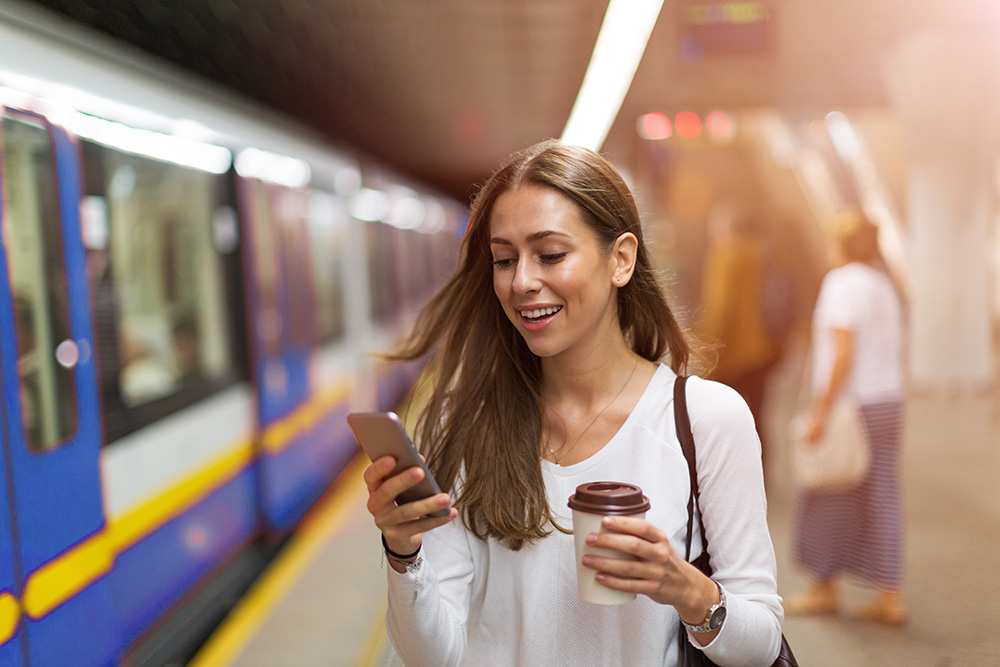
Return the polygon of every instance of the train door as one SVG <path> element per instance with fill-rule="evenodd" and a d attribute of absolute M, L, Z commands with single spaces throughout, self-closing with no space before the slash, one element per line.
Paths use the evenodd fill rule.
<path fill-rule="evenodd" d="M 311 431 L 318 417 L 310 403 L 310 358 L 316 343 L 315 296 L 311 273 L 306 222 L 309 192 L 245 177 L 241 182 L 241 204 L 248 227 L 244 234 L 249 293 L 248 306 L 253 378 L 257 393 L 257 406 L 260 430 L 260 456 L 258 461 L 262 515 L 271 533 L 284 533 L 295 525 L 316 499 L 329 480 L 317 469 Z"/>
<path fill-rule="evenodd" d="M 113 626 L 106 578 L 113 561 L 106 543 L 98 459 L 101 435 L 84 253 L 79 228 L 80 177 L 78 152 L 64 131 L 49 125 L 42 116 L 3 108 L 0 129 L 0 332 L 0 390 L 3 407 L 3 516 L 0 529 L 5 548 L 0 560 L 0 655 L 2 664 L 59 665 L 101 665 L 113 663 L 117 638 Z M 15 597 L 22 612 L 17 620 L 11 603 Z"/>
<path fill-rule="evenodd" d="M 18 635 L 20 623 L 21 611 L 18 599 L 20 590 L 17 559 L 14 547 L 15 542 L 12 530 L 13 516 L 9 502 L 3 501 L 4 511 L 0 512 L 0 665 L 19 665 L 24 663 L 21 644 Z M 5 425 L 4 401 L 0 401 L 0 499 L 8 499 L 10 495 L 7 482 L 10 462 L 10 446 Z M 0 378 L 3 377 L 2 363 L 0 363 Z"/>

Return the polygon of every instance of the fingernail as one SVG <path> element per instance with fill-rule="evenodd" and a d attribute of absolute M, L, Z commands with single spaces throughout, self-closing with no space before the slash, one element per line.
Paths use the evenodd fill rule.
<path fill-rule="evenodd" d="M 445 495 L 444 495 L 437 497 L 437 503 L 441 506 L 446 506 L 449 504 L 450 500 L 449 496 Z"/>
<path fill-rule="evenodd" d="M 417 479 L 421 476 L 422 472 L 420 468 L 415 468 L 411 471 L 410 475 L 412 479 Z"/>
<path fill-rule="evenodd" d="M 593 544 L 595 543 L 597 539 L 597 535 L 593 533 L 591 533 L 586 536 L 585 540 L 587 544 Z"/>
<path fill-rule="evenodd" d="M 602 519 L 602 524 L 605 526 L 610 526 L 614 525 L 614 518 L 609 516 L 607 516 Z"/>
<path fill-rule="evenodd" d="M 593 559 L 590 555 L 586 555 L 582 558 L 581 562 L 584 566 L 588 566 L 592 564 L 593 563 Z"/>

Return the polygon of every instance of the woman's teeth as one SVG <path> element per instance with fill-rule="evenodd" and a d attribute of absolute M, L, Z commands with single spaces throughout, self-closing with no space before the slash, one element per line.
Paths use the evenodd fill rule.
<path fill-rule="evenodd" d="M 527 319 L 539 319 L 553 314 L 559 311 L 563 307 L 560 306 L 556 307 L 552 307 L 528 311 L 524 311 L 520 314 Z"/>

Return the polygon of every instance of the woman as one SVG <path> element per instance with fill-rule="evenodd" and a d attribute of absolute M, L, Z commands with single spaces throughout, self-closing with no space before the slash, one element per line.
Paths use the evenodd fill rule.
<path fill-rule="evenodd" d="M 898 478 L 898 466 L 904 384 L 902 365 L 903 332 L 901 306 L 897 293 L 880 260 L 876 227 L 857 212 L 849 212 L 838 217 L 830 227 L 836 267 L 824 277 L 813 315 L 813 400 L 805 438 L 814 443 L 825 431 L 829 410 L 841 392 L 847 392 L 858 404 L 873 456 L 866 479 L 858 488 L 843 492 L 807 493 L 802 497 L 798 521 L 797 560 L 815 582 L 805 591 L 785 602 L 789 614 L 830 614 L 839 611 L 840 602 L 835 579 L 848 574 L 874 586 L 879 591 L 873 603 L 854 612 L 857 619 L 896 625 L 905 623 L 907 614 L 901 591 L 902 532 Z"/>
<path fill-rule="evenodd" d="M 407 665 L 674 665 L 677 660 L 678 616 L 693 626 L 702 624 L 725 593 L 726 621 L 712 632 L 689 632 L 690 640 L 720 665 L 770 665 L 779 651 L 782 612 L 776 591 L 774 554 L 767 529 L 758 439 L 746 404 L 726 386 L 694 378 L 688 384 L 689 409 L 699 453 L 701 504 L 718 584 L 683 560 L 688 494 L 687 467 L 674 432 L 671 385 L 688 360 L 689 349 L 655 279 L 633 198 L 615 168 L 594 152 L 546 141 L 511 157 L 486 183 L 475 200 L 457 273 L 427 307 L 395 358 L 412 360 L 433 351 L 433 389 L 417 430 L 432 473 L 448 493 L 396 507 L 392 499 L 423 475 L 416 467 L 391 477 L 392 458 L 377 459 L 364 473 L 370 495 L 368 507 L 383 535 L 390 565 L 387 625 L 394 647 Z M 645 519 L 615 518 L 612 533 L 589 534 L 591 544 L 633 554 L 639 560 L 584 559 L 606 587 L 642 594 L 633 602 L 615 606 L 596 605 L 579 600 L 568 498 L 580 483 L 610 479 L 638 484 L 653 504 Z M 425 516 L 452 501 L 455 508 L 445 519 Z"/>

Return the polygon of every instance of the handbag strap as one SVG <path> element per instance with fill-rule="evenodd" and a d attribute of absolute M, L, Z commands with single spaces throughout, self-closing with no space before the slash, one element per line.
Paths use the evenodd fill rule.
<path fill-rule="evenodd" d="M 678 376 L 674 385 L 674 411 L 676 432 L 689 469 L 690 481 L 690 491 L 688 503 L 688 521 L 686 535 L 686 551 L 685 560 L 690 561 L 691 542 L 693 533 L 693 513 L 697 511 L 700 525 L 702 529 L 703 552 L 692 564 L 708 576 L 712 576 L 712 571 L 708 549 L 708 539 L 705 533 L 704 523 L 698 501 L 699 494 L 694 441 L 686 401 L 686 376 Z M 709 665 L 714 664 L 699 651 L 692 649 L 682 629 L 678 636 L 680 654 L 683 664 L 698 664 Z M 797 661 L 783 633 L 779 655 L 771 667 L 798 667 Z"/>
<path fill-rule="evenodd" d="M 686 532 L 686 547 L 685 560 L 690 561 L 694 513 L 697 512 L 699 523 L 702 529 L 703 554 L 697 559 L 699 568 L 707 574 L 711 573 L 708 548 L 708 539 L 705 534 L 703 518 L 698 500 L 699 496 L 699 491 L 694 440 L 686 400 L 686 388 L 687 376 L 677 375 L 674 386 L 674 412 L 676 433 L 688 466 L 690 485 L 690 491 L 687 508 L 688 514 L 688 520 Z"/>

